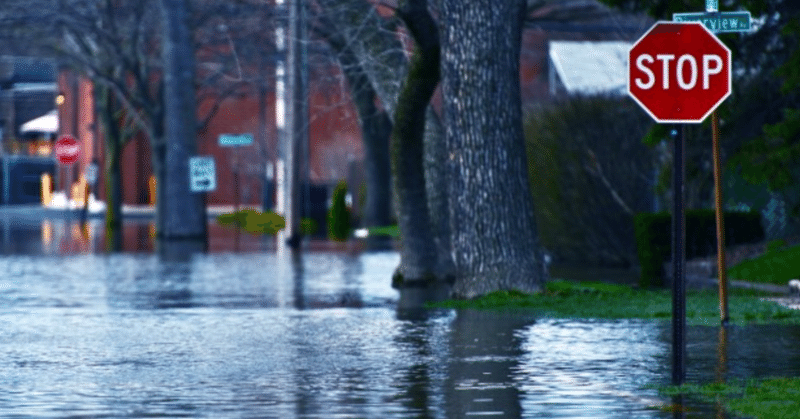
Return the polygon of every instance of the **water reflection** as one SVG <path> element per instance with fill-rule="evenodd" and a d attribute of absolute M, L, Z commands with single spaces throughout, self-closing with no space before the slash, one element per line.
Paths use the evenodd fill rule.
<path fill-rule="evenodd" d="M 533 323 L 533 319 L 518 315 L 510 316 L 505 312 L 468 310 L 460 312 L 452 324 L 451 345 L 452 349 L 446 397 L 450 411 L 448 417 L 466 417 L 471 416 L 513 418 L 522 417 L 520 390 L 512 379 L 521 362 L 523 337 L 519 335 L 519 331 Z"/>

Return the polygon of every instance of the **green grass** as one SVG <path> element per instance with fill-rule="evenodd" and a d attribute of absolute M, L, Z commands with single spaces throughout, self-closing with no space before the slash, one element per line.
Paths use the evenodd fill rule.
<path fill-rule="evenodd" d="M 368 228 L 368 232 L 369 236 L 388 236 L 394 238 L 399 238 L 399 229 L 397 225 L 388 226 L 372 227 Z"/>
<path fill-rule="evenodd" d="M 774 246 L 765 254 L 757 258 L 746 260 L 732 267 L 728 271 L 728 278 L 737 279 L 755 282 L 768 283 L 779 285 L 786 285 L 789 280 L 800 278 L 800 245 L 786 248 Z"/>
<path fill-rule="evenodd" d="M 222 214 L 217 217 L 217 221 L 220 225 L 228 227 L 240 228 L 249 233 L 254 234 L 262 234 L 273 235 L 286 226 L 282 216 L 276 213 L 269 211 L 264 213 L 251 209 L 243 209 L 237 212 Z"/>
<path fill-rule="evenodd" d="M 556 280 L 548 283 L 544 292 L 540 294 L 526 294 L 515 291 L 499 291 L 471 300 L 449 300 L 428 306 L 432 308 L 477 309 L 499 309 L 522 310 L 533 312 L 543 317 L 566 318 L 593 318 L 612 319 L 627 318 L 650 319 L 671 319 L 671 292 L 667 290 L 635 290 L 628 286 L 594 282 L 573 282 Z M 738 324 L 788 323 L 800 324 L 800 310 L 793 310 L 759 299 L 765 294 L 749 290 L 729 289 L 729 314 L 731 323 Z M 719 302 L 716 290 L 690 291 L 687 295 L 687 323 L 698 325 L 719 325 Z"/>
<path fill-rule="evenodd" d="M 681 394 L 696 398 L 706 402 L 715 403 L 721 403 L 727 411 L 744 416 L 765 419 L 796 418 L 800 409 L 800 378 L 768 378 L 760 380 L 752 379 L 745 382 L 725 383 L 714 383 L 701 385 L 693 384 L 687 384 L 677 387 L 667 387 L 660 390 L 662 394 L 669 396 Z"/>

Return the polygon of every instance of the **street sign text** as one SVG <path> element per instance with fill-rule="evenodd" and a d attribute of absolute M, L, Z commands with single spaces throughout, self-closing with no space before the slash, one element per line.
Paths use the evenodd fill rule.
<path fill-rule="evenodd" d="M 228 147 L 243 146 L 250 145 L 253 141 L 253 135 L 248 133 L 249 134 L 221 134 L 219 137 L 218 144 L 221 146 Z"/>
<path fill-rule="evenodd" d="M 673 13 L 673 22 L 691 22 L 696 21 L 701 23 L 712 32 L 716 33 L 729 32 L 746 32 L 751 30 L 751 17 L 750 12 L 715 12 L 713 13 Z"/>
<path fill-rule="evenodd" d="M 661 62 L 662 72 L 661 70 L 662 89 L 670 89 L 670 80 L 674 78 L 680 88 L 684 90 L 694 89 L 698 81 L 698 61 L 690 54 L 680 55 L 672 70 L 670 64 L 676 58 L 674 54 L 658 54 L 655 58 L 648 54 L 642 54 L 637 59 L 636 63 L 637 67 L 647 78 L 645 83 L 640 77 L 635 80 L 636 85 L 641 89 L 648 90 L 654 86 L 656 78 L 649 65 L 654 64 L 655 59 Z M 711 76 L 718 74 L 722 71 L 722 56 L 705 53 L 702 57 L 702 90 L 709 90 Z"/>

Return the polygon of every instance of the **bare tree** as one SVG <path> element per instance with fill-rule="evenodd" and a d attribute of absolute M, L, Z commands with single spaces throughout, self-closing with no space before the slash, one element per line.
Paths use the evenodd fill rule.
<path fill-rule="evenodd" d="M 123 149 L 136 132 L 141 133 L 149 140 L 159 186 L 165 184 L 160 168 L 165 167 L 165 109 L 163 105 L 163 86 L 162 36 L 159 4 L 154 0 L 9 0 L 0 14 L 4 37 L 25 41 L 57 57 L 94 82 L 97 111 L 103 126 L 108 209 L 106 216 L 108 235 L 115 236 L 121 225 L 121 175 L 119 163 Z M 230 34 L 219 30 L 218 16 L 248 16 L 249 35 L 260 25 L 252 21 L 265 18 L 264 14 L 252 14 L 246 3 L 238 2 L 234 8 L 222 1 L 199 2 L 199 6 L 188 19 L 192 56 L 202 49 L 200 77 L 185 85 L 203 91 L 200 100 L 211 100 L 208 114 L 191 124 L 193 133 L 208 124 L 219 109 L 220 103 L 258 77 L 251 74 L 247 79 L 240 70 L 235 78 L 226 77 L 239 62 L 237 52 L 244 48 L 242 39 L 253 40 L 259 38 L 242 33 L 235 48 L 220 51 L 213 48 L 216 41 L 221 38 L 227 47 Z M 163 214 L 159 213 L 156 230 L 161 232 Z M 166 199 L 161 195 L 156 204 L 163 208 Z M 252 65 L 239 65 L 239 69 L 253 69 Z M 250 43 L 248 53 L 256 50 Z"/>

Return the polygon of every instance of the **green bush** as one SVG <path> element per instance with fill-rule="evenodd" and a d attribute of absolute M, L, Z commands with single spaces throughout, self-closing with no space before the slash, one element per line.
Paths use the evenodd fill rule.
<path fill-rule="evenodd" d="M 560 264 L 627 267 L 636 264 L 636 248 L 632 222 L 633 213 L 652 210 L 653 161 L 656 153 L 641 141 L 653 122 L 630 98 L 585 97 L 571 99 L 531 113 L 526 118 L 525 129 L 529 174 L 539 237 L 543 244 Z"/>
<path fill-rule="evenodd" d="M 351 223 L 350 212 L 346 205 L 345 200 L 347 192 L 347 185 L 345 181 L 340 181 L 333 192 L 332 205 L 328 213 L 328 235 L 331 240 L 342 241 L 346 241 L 350 235 Z"/>
<path fill-rule="evenodd" d="M 634 227 L 637 243 L 637 251 L 641 268 L 640 287 L 663 286 L 662 265 L 671 259 L 672 239 L 672 214 L 663 213 L 639 213 L 634 218 Z M 716 219 L 714 209 L 686 210 L 686 233 L 685 250 L 687 259 L 707 256 L 716 254 Z M 738 244 L 759 242 L 765 239 L 760 214 L 754 210 L 749 212 L 725 212 L 724 216 L 726 248 Z"/>
<path fill-rule="evenodd" d="M 637 244 L 637 252 L 641 269 L 639 285 L 643 287 L 658 286 L 663 286 L 662 268 L 664 261 L 668 260 L 671 250 L 671 216 L 667 213 L 641 213 L 634 216 L 634 228 Z"/>
<path fill-rule="evenodd" d="M 315 220 L 311 218 L 303 217 L 300 222 L 300 232 L 304 235 L 310 236 L 314 234 L 318 229 L 318 225 Z"/>

